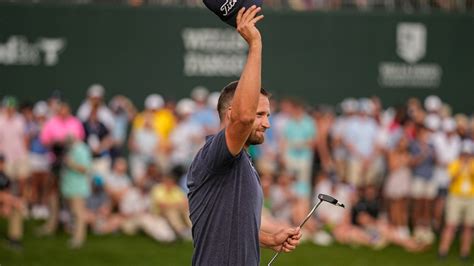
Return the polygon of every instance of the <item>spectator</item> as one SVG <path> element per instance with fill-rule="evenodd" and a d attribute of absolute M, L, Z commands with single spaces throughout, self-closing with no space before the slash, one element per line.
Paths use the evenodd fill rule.
<path fill-rule="evenodd" d="M 335 166 L 335 170 L 338 176 L 343 180 L 347 180 L 347 169 L 349 154 L 349 152 L 344 144 L 344 135 L 349 125 L 353 123 L 353 120 L 357 119 L 356 113 L 358 109 L 358 104 L 357 100 L 352 98 L 348 98 L 343 101 L 340 105 L 343 113 L 335 119 L 334 123 L 331 128 L 331 148 L 332 153 L 331 155 L 333 158 Z"/>
<path fill-rule="evenodd" d="M 176 120 L 173 114 L 169 109 L 165 108 L 165 102 L 162 96 L 158 94 L 152 94 L 147 96 L 145 100 L 145 110 L 137 115 L 133 121 L 132 130 L 133 132 L 145 126 L 145 120 L 151 119 L 151 125 L 160 139 L 168 140 L 169 135 L 175 126 L 176 124 Z"/>
<path fill-rule="evenodd" d="M 82 247 L 86 239 L 87 234 L 86 227 L 86 211 L 85 202 L 90 193 L 89 173 L 92 167 L 92 158 L 91 151 L 83 141 L 71 135 L 67 141 L 68 151 L 66 154 L 63 166 L 63 170 L 61 176 L 60 188 L 61 194 L 67 201 L 74 218 L 73 231 L 72 239 L 69 241 L 70 248 L 76 249 Z"/>
<path fill-rule="evenodd" d="M 12 195 L 19 197 L 23 200 L 27 199 L 26 191 L 27 179 L 29 176 L 29 166 L 27 145 L 26 124 L 24 119 L 17 111 L 17 99 L 11 96 L 5 96 L 2 101 L 3 112 L 0 113 L 0 152 L 4 157 L 4 169 L 2 169 L 10 179 Z M 9 214 L 9 222 L 8 233 L 13 245 L 17 245 L 21 239 L 23 234 L 23 214 L 20 208 L 12 208 Z"/>
<path fill-rule="evenodd" d="M 269 199 L 272 204 L 271 210 L 274 217 L 282 222 L 289 224 L 293 224 L 298 221 L 293 221 L 293 209 L 296 202 L 297 198 L 292 188 L 293 186 L 294 178 L 289 172 L 282 171 L 278 176 L 276 180 L 275 184 L 272 185 L 270 192 Z"/>
<path fill-rule="evenodd" d="M 312 149 L 312 145 L 316 136 L 316 130 L 314 122 L 306 112 L 302 103 L 294 99 L 291 104 L 291 109 L 290 116 L 283 130 L 283 134 L 284 138 L 283 142 L 284 164 L 285 168 L 290 172 L 296 176 L 296 182 L 300 182 L 309 188 L 312 171 L 312 165 L 314 153 Z M 309 196 L 309 189 L 308 192 L 306 196 Z"/>
<path fill-rule="evenodd" d="M 97 106 L 93 106 L 91 110 L 90 114 L 88 118 L 83 124 L 84 129 L 85 133 L 85 139 L 87 144 L 92 151 L 93 161 L 93 166 L 92 170 L 94 175 L 97 175 L 103 177 L 107 176 L 111 166 L 110 150 L 113 144 L 113 140 L 109 130 L 103 123 L 99 121 L 98 116 L 98 112 L 99 110 Z"/>
<path fill-rule="evenodd" d="M 178 178 L 180 178 L 183 172 L 181 167 L 174 167 L 172 172 L 163 176 L 163 182 L 159 183 L 153 187 L 151 193 L 152 207 L 157 214 L 166 219 L 166 220 L 171 226 L 176 234 L 182 238 L 187 240 L 191 240 L 191 222 L 189 219 L 189 210 L 186 195 L 177 184 Z"/>
<path fill-rule="evenodd" d="M 156 155 L 154 159 L 157 162 L 161 169 L 166 169 L 170 166 L 168 161 L 170 150 L 169 136 L 176 125 L 176 119 L 172 111 L 166 107 L 163 97 L 157 94 L 150 94 L 145 101 L 145 110 L 136 116 L 133 122 L 132 129 L 132 135 L 145 127 L 145 122 L 148 123 L 147 127 L 151 127 L 154 131 L 159 142 L 156 151 Z M 135 175 L 131 174 L 135 177 Z"/>
<path fill-rule="evenodd" d="M 127 167 L 128 169 L 127 161 L 123 158 L 117 158 L 114 163 L 112 171 L 107 175 L 106 175 L 104 180 L 105 185 L 105 189 L 107 193 L 111 197 L 113 205 L 111 206 L 118 206 L 125 195 L 132 186 L 131 178 L 127 174 Z"/>
<path fill-rule="evenodd" d="M 150 163 L 156 163 L 160 147 L 160 142 L 163 140 L 156 133 L 155 129 L 153 127 L 153 114 L 148 113 L 143 117 L 144 121 L 143 127 L 136 128 L 132 133 L 129 138 L 130 162 L 131 172 L 133 180 L 136 182 L 145 177 L 146 166 Z"/>
<path fill-rule="evenodd" d="M 461 142 L 461 140 L 455 131 L 456 129 L 456 123 L 454 119 L 450 118 L 445 118 L 442 122 L 442 130 L 434 134 L 432 140 L 436 154 L 436 165 L 433 175 L 438 185 L 438 189 L 434 207 L 433 220 L 434 229 L 439 232 L 442 221 L 443 212 L 445 208 L 445 200 L 448 193 L 449 180 L 448 165 L 459 157 Z"/>
<path fill-rule="evenodd" d="M 45 218 L 48 216 L 47 203 L 47 194 L 50 171 L 50 161 L 48 148 L 41 142 L 40 137 L 41 132 L 47 120 L 48 110 L 47 102 L 39 101 L 34 105 L 33 112 L 33 119 L 30 132 L 29 130 L 29 153 L 32 184 L 32 199 L 33 203 L 32 214 L 34 218 Z"/>
<path fill-rule="evenodd" d="M 28 138 L 26 121 L 23 116 L 17 112 L 17 99 L 11 96 L 5 96 L 2 101 L 3 112 L 0 113 L 0 153 L 5 156 L 5 171 L 14 183 L 18 183 L 19 187 L 18 195 L 25 197 L 26 184 L 26 180 L 29 176 L 30 172 L 27 145 Z"/>
<path fill-rule="evenodd" d="M 217 133 L 219 128 L 220 124 L 217 113 L 216 112 L 217 108 L 217 104 L 214 106 L 209 106 L 208 101 L 209 91 L 205 87 L 199 86 L 193 89 L 191 93 L 191 99 L 195 102 L 196 108 L 195 112 L 192 115 L 192 119 L 194 120 L 204 129 L 205 135 L 211 135 Z"/>
<path fill-rule="evenodd" d="M 394 149 L 388 152 L 388 176 L 384 186 L 384 195 L 387 202 L 390 222 L 401 238 L 407 238 L 410 236 L 410 232 L 408 228 L 408 201 L 410 198 L 410 191 L 412 183 L 412 178 L 409 166 L 410 160 L 410 156 L 408 148 L 409 143 L 407 137 L 402 137 Z"/>
<path fill-rule="evenodd" d="M 170 140 L 172 147 L 171 158 L 171 162 L 173 165 L 177 165 L 188 168 L 195 155 L 204 143 L 205 135 L 205 130 L 202 125 L 193 120 L 191 116 L 196 110 L 195 103 L 190 99 L 185 98 L 179 101 L 176 109 L 178 116 L 178 123 L 170 135 Z"/>
<path fill-rule="evenodd" d="M 24 209 L 23 202 L 20 198 L 12 194 L 10 190 L 11 188 L 11 179 L 5 172 L 5 157 L 0 153 L 0 217 L 4 216 L 9 218 L 8 230 L 7 234 L 8 246 L 15 250 L 21 250 L 22 246 L 23 230 L 21 216 Z"/>
<path fill-rule="evenodd" d="M 365 187 L 361 197 L 352 209 L 352 219 L 354 224 L 361 226 L 372 239 L 376 240 L 376 248 L 380 248 L 389 243 L 393 243 L 403 247 L 408 251 L 413 252 L 418 252 L 423 250 L 426 246 L 423 244 L 416 241 L 410 237 L 408 237 L 401 235 L 388 224 L 385 219 L 380 217 L 381 209 L 381 204 L 377 194 L 377 191 L 375 186 L 370 185 Z"/>
<path fill-rule="evenodd" d="M 137 114 L 137 110 L 133 104 L 129 99 L 122 95 L 118 95 L 113 97 L 109 103 L 109 107 L 112 112 L 115 121 L 114 126 L 111 130 L 111 134 L 113 139 L 113 146 L 111 150 L 112 161 L 117 157 L 122 156 L 123 150 L 123 146 L 126 140 L 128 131 L 129 125 L 133 120 Z"/>
<path fill-rule="evenodd" d="M 437 192 L 437 185 L 433 177 L 433 175 L 435 164 L 435 152 L 433 146 L 429 143 L 431 131 L 423 125 L 419 125 L 418 128 L 416 140 L 410 144 L 410 151 L 412 158 L 411 162 L 413 174 L 412 196 L 414 200 L 414 203 L 412 215 L 415 237 L 423 242 L 430 243 L 435 239 L 430 227 L 431 222 L 433 201 Z"/>
<path fill-rule="evenodd" d="M 73 138 L 77 140 L 84 140 L 84 130 L 81 122 L 71 114 L 69 105 L 65 102 L 60 102 L 58 109 L 58 113 L 51 117 L 42 128 L 40 135 L 40 142 L 44 145 L 51 151 L 54 157 L 51 166 L 51 175 L 48 181 L 48 186 L 49 190 L 47 192 L 49 215 L 47 221 L 38 232 L 41 235 L 49 235 L 55 232 L 57 228 L 59 208 L 58 181 L 60 177 L 60 172 L 63 166 L 64 159 L 67 149 L 66 144 L 67 138 Z"/>
<path fill-rule="evenodd" d="M 374 119 L 370 116 L 374 107 L 372 101 L 362 98 L 359 102 L 359 114 L 357 118 L 351 119 L 346 128 L 344 134 L 344 143 L 349 152 L 349 156 L 347 170 L 347 179 L 350 184 L 358 187 L 362 187 L 366 185 L 370 185 L 378 182 L 377 176 L 380 171 L 380 165 L 378 161 L 378 149 L 376 142 L 379 131 L 379 127 Z"/>
<path fill-rule="evenodd" d="M 474 225 L 474 162 L 472 158 L 473 152 L 473 145 L 471 141 L 463 141 L 460 158 L 454 161 L 450 164 L 448 169 L 451 179 L 451 183 L 449 187 L 449 192 L 447 200 L 445 221 L 446 223 L 442 233 L 438 254 L 442 258 L 446 257 L 448 253 L 456 232 L 457 225 L 464 225 L 461 235 L 461 245 L 460 256 L 462 260 L 469 261 L 469 257 L 472 243 L 472 228 Z"/>
<path fill-rule="evenodd" d="M 97 108 L 97 116 L 98 120 L 106 126 L 111 131 L 114 127 L 114 123 L 115 123 L 113 114 L 103 101 L 105 90 L 103 86 L 99 84 L 92 84 L 88 89 L 87 94 L 87 98 L 79 107 L 77 113 L 77 117 L 83 122 L 87 121 L 91 114 L 93 108 Z"/>
<path fill-rule="evenodd" d="M 112 211 L 112 203 L 109 197 L 104 188 L 103 180 L 95 176 L 92 183 L 91 194 L 87 199 L 86 204 L 86 220 L 88 225 L 90 225 L 94 233 L 99 234 L 106 234 L 111 233 L 116 231 L 120 228 L 122 221 L 122 217 L 118 214 L 114 214 Z"/>

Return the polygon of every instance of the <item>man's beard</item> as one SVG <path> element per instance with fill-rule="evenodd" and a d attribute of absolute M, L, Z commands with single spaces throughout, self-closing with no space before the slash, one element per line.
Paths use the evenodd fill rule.
<path fill-rule="evenodd" d="M 262 133 L 262 136 L 258 136 L 257 133 L 257 131 L 255 131 L 251 133 L 247 141 L 247 144 L 250 145 L 258 145 L 263 143 L 265 138 L 264 137 L 264 132 L 260 132 Z"/>

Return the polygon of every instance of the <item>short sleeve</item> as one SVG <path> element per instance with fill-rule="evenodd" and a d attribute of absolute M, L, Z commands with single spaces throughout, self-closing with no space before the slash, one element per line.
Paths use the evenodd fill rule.
<path fill-rule="evenodd" d="M 211 139 L 205 154 L 204 155 L 204 159 L 206 164 L 211 172 L 225 172 L 235 159 L 242 155 L 242 151 L 235 156 L 232 155 L 227 146 L 225 132 L 225 128 L 219 132 Z"/>

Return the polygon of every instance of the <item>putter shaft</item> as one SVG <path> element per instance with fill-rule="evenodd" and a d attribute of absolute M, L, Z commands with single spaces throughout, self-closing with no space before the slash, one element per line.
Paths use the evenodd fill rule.
<path fill-rule="evenodd" d="M 320 200 L 312 209 L 300 225 L 300 230 L 304 225 L 309 219 L 322 202 L 322 200 Z M 280 250 L 276 252 L 276 253 L 273 257 L 268 264 L 268 266 L 272 266 L 271 265 L 281 252 L 282 251 L 282 247 Z"/>

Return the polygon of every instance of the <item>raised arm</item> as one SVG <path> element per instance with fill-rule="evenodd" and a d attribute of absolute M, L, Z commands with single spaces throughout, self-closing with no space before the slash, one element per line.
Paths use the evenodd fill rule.
<path fill-rule="evenodd" d="M 238 12 L 237 19 L 237 30 L 249 45 L 248 57 L 239 81 L 237 87 L 232 103 L 230 111 L 228 114 L 229 123 L 226 129 L 226 142 L 229 150 L 233 155 L 237 155 L 243 148 L 252 129 L 253 123 L 255 119 L 259 100 L 261 85 L 261 69 L 262 47 L 261 35 L 255 25 L 258 21 L 262 19 L 263 15 L 256 15 L 260 11 L 260 7 L 253 6 L 247 10 L 243 8 Z"/>

